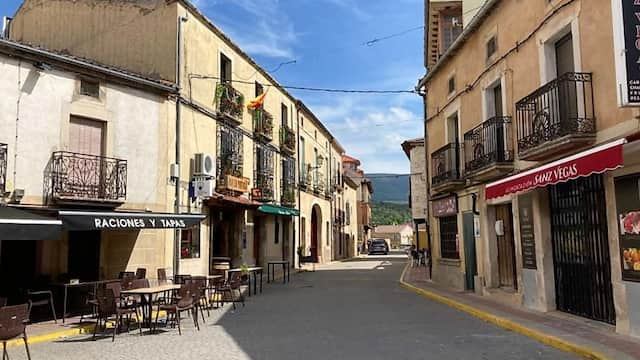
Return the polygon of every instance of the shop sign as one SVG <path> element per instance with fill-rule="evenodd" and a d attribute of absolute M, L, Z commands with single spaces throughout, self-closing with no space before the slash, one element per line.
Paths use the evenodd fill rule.
<path fill-rule="evenodd" d="M 530 194 L 526 194 L 518 197 L 520 232 L 522 256 L 523 262 L 523 268 L 530 269 L 537 269 L 534 231 L 533 212 L 532 199 Z"/>
<path fill-rule="evenodd" d="M 616 63 L 617 78 L 619 86 L 619 96 L 621 105 L 625 106 L 630 105 L 640 105 L 640 1 L 634 0 L 618 0 L 612 2 L 612 7 L 614 30 L 614 42 L 615 54 L 617 54 Z"/>
<path fill-rule="evenodd" d="M 199 214 L 191 214 L 187 215 L 175 214 L 145 213 L 126 213 L 108 212 L 104 213 L 90 212 L 60 211 L 59 213 L 65 227 L 70 230 L 116 230 L 139 229 L 176 229 L 185 228 L 198 225 L 205 217 L 205 215 Z"/>
<path fill-rule="evenodd" d="M 241 193 L 245 193 L 248 191 L 250 179 L 242 177 L 238 177 L 230 175 L 226 175 L 222 184 L 220 186 L 226 190 L 233 191 Z"/>
<path fill-rule="evenodd" d="M 444 217 L 449 216 L 456 215 L 458 211 L 457 206 L 457 198 L 456 195 L 441 199 L 432 201 L 433 212 L 435 217 Z"/>
<path fill-rule="evenodd" d="M 619 178 L 615 180 L 616 203 L 619 232 L 619 242 L 622 270 L 622 280 L 640 282 L 640 174 L 631 176 Z"/>

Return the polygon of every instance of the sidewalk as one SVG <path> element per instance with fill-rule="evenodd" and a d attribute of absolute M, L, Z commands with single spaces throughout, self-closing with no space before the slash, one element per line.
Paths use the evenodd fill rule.
<path fill-rule="evenodd" d="M 557 312 L 543 313 L 507 305 L 473 293 L 455 291 L 439 286 L 428 280 L 426 267 L 407 267 L 400 280 L 402 286 L 433 300 L 441 302 L 497 325 L 536 339 L 544 343 L 586 358 L 595 359 L 640 359 L 640 341 L 630 337 L 620 335 L 615 333 L 613 327 Z"/>

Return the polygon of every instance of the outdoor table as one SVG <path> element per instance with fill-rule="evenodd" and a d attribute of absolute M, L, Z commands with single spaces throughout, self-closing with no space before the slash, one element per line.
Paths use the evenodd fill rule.
<path fill-rule="evenodd" d="M 111 280 L 90 281 L 75 283 L 58 283 L 54 285 L 63 287 L 64 291 L 62 321 L 64 325 L 67 313 L 67 308 L 68 292 L 69 288 L 73 288 L 88 287 L 93 286 L 94 294 L 98 293 L 97 292 L 97 287 L 100 285 L 119 282 L 121 280 L 115 279 Z"/>
<path fill-rule="evenodd" d="M 270 283 L 272 278 L 275 282 L 275 266 L 278 265 L 282 265 L 283 271 L 283 284 L 289 282 L 290 278 L 290 263 L 287 259 L 282 261 L 272 261 L 268 262 L 268 283 Z"/>
<path fill-rule="evenodd" d="M 181 289 L 181 285 L 177 284 L 170 284 L 158 286 L 145 288 L 141 288 L 126 290 L 121 290 L 121 296 L 126 296 L 137 295 L 141 297 L 143 310 L 142 312 L 143 316 L 143 322 L 145 327 L 151 327 L 152 319 L 152 302 L 154 295 L 177 290 Z"/>
<path fill-rule="evenodd" d="M 263 268 L 261 267 L 251 267 L 247 269 L 249 273 L 249 296 L 251 296 L 251 274 L 255 275 L 254 276 L 253 290 L 254 296 L 257 292 L 256 293 L 257 282 L 257 275 L 259 272 L 260 276 L 260 293 L 262 293 L 263 279 Z M 228 276 L 228 281 L 230 281 L 232 272 L 233 273 L 240 272 L 242 272 L 242 269 L 238 268 L 234 268 L 236 269 L 231 269 L 227 270 Z"/>

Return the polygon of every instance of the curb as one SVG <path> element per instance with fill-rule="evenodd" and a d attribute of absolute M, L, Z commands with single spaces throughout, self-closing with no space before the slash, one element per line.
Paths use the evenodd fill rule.
<path fill-rule="evenodd" d="M 508 319 L 498 316 L 463 303 L 412 285 L 404 281 L 404 277 L 409 267 L 408 263 L 404 269 L 399 280 L 401 286 L 417 294 L 444 304 L 456 309 L 464 312 L 490 323 L 534 339 L 538 341 L 566 352 L 574 354 L 588 359 L 601 360 L 610 360 L 610 358 L 599 352 L 573 343 L 560 338 L 546 334 L 540 331 L 525 326 Z"/>
<path fill-rule="evenodd" d="M 84 334 L 92 333 L 95 326 L 96 325 L 92 324 L 88 325 L 81 326 L 77 328 L 59 331 L 30 337 L 29 337 L 27 333 L 28 339 L 28 344 L 30 345 L 43 342 L 51 341 L 67 337 Z M 7 342 L 7 348 L 12 347 L 25 345 L 22 339 L 15 339 Z"/>

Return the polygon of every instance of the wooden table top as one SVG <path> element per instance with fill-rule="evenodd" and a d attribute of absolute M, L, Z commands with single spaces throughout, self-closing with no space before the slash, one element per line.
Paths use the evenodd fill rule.
<path fill-rule="evenodd" d="M 138 295 L 153 294 L 180 289 L 181 285 L 175 284 L 169 284 L 167 285 L 156 286 L 154 287 L 142 288 L 126 290 L 122 290 L 120 294 L 129 295 Z"/>

